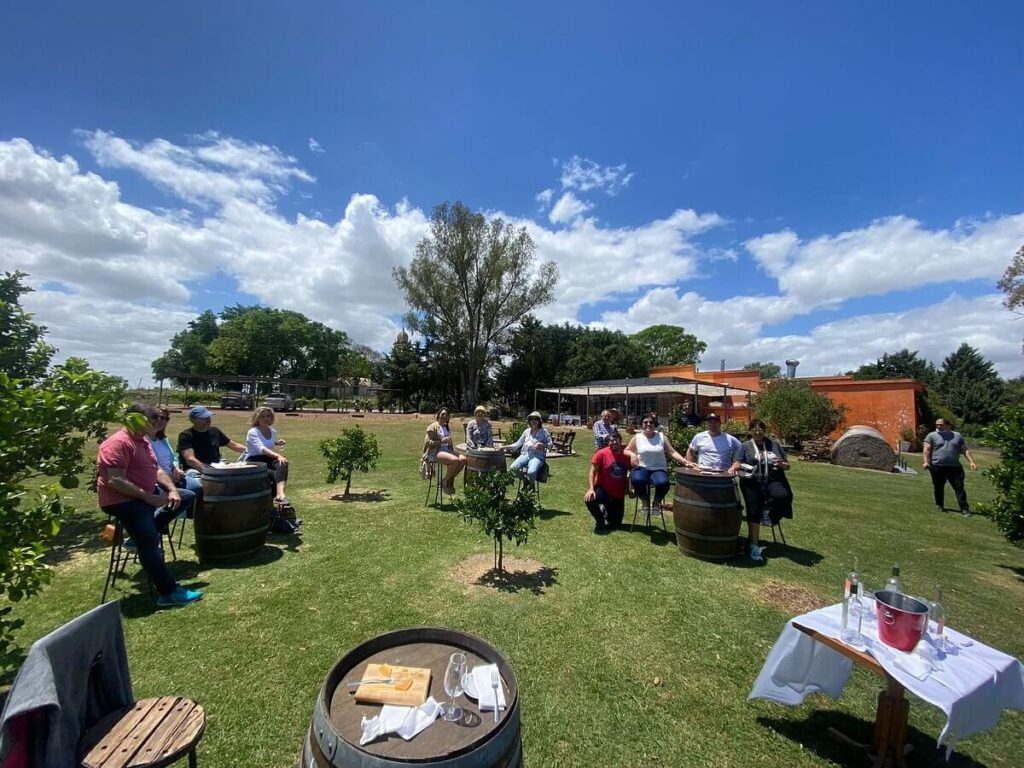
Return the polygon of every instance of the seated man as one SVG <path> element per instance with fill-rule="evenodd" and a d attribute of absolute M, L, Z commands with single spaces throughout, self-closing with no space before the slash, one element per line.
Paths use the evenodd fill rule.
<path fill-rule="evenodd" d="M 201 489 L 200 475 L 205 467 L 221 460 L 220 448 L 226 446 L 241 455 L 245 450 L 245 446 L 230 439 L 218 428 L 211 426 L 212 412 L 203 406 L 195 406 L 189 412 L 188 416 L 192 426 L 179 434 L 177 447 L 182 467 L 186 468 L 188 488 L 192 490 Z"/>
<path fill-rule="evenodd" d="M 160 469 L 148 435 L 154 435 L 159 427 L 159 412 L 154 406 L 132 405 L 127 412 L 141 414 L 146 417 L 145 426 L 135 429 L 124 428 L 115 433 L 100 445 L 98 453 L 97 493 L 101 509 L 119 520 L 136 545 L 140 562 L 152 581 L 158 594 L 157 604 L 164 607 L 187 604 L 202 598 L 202 592 L 188 590 L 178 585 L 168 571 L 160 544 L 161 538 L 158 528 L 176 515 L 182 499 L 171 478 Z M 164 491 L 165 495 L 155 492 L 158 487 Z"/>
<path fill-rule="evenodd" d="M 740 454 L 742 446 L 739 440 L 730 434 L 721 432 L 721 421 L 717 414 L 709 412 L 705 418 L 707 430 L 696 435 L 691 442 L 686 455 L 686 467 L 724 472 L 731 476 L 736 475 L 740 465 Z"/>
<path fill-rule="evenodd" d="M 625 499 L 627 491 L 630 466 L 630 458 L 624 453 L 621 435 L 617 432 L 611 432 L 608 438 L 608 446 L 596 452 L 591 461 L 589 476 L 589 488 L 584 497 L 584 501 L 595 522 L 594 533 L 601 533 L 618 528 L 623 521 Z"/>

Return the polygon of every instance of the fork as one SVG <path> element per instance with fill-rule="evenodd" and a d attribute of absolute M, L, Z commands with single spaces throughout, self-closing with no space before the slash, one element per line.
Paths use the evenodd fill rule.
<path fill-rule="evenodd" d="M 494 694 L 494 721 L 496 724 L 499 720 L 499 674 L 497 669 L 492 669 L 490 675 L 490 681 Z"/>
<path fill-rule="evenodd" d="M 395 682 L 395 678 L 371 678 L 347 683 L 346 685 L 351 688 L 355 688 L 365 684 L 380 684 L 389 685 Z"/>

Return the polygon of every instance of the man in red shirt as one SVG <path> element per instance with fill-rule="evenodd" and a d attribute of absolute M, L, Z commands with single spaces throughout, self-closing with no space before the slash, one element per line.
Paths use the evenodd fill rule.
<path fill-rule="evenodd" d="M 131 405 L 126 413 L 139 413 L 146 417 L 146 427 L 134 430 L 125 428 L 111 435 L 99 448 L 97 459 L 98 466 L 97 493 L 102 510 L 118 519 L 137 546 L 139 559 L 158 592 L 158 605 L 165 607 L 188 604 L 201 598 L 203 593 L 186 589 L 178 585 L 170 574 L 164 562 L 157 517 L 159 512 L 166 510 L 166 516 L 174 517 L 181 500 L 174 482 L 158 465 L 156 457 L 147 435 L 153 435 L 158 431 L 160 415 L 158 408 L 146 405 Z M 164 494 L 157 492 L 162 487 Z"/>
<path fill-rule="evenodd" d="M 621 525 L 623 519 L 625 498 L 627 493 L 630 460 L 623 450 L 621 434 L 613 431 L 608 437 L 608 445 L 595 453 L 592 459 L 589 477 L 589 488 L 584 497 L 584 502 L 595 520 L 594 533 L 601 534 L 617 528 Z"/>

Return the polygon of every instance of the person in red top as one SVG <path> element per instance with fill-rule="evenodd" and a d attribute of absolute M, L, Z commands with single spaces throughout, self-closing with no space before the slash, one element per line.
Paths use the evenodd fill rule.
<path fill-rule="evenodd" d="M 177 584 L 167 569 L 160 544 L 161 536 L 158 530 L 159 516 L 174 518 L 181 500 L 174 482 L 159 466 L 148 435 L 154 435 L 160 427 L 160 412 L 156 407 L 145 405 L 131 405 L 126 413 L 139 413 L 146 417 L 146 426 L 135 430 L 125 428 L 113 434 L 100 445 L 97 457 L 98 470 L 97 483 L 98 500 L 102 510 L 118 519 L 135 543 L 140 561 L 158 592 L 158 605 L 165 607 L 188 604 L 202 598 L 202 593 L 186 589 Z"/>
<path fill-rule="evenodd" d="M 594 533 L 601 534 L 619 527 L 622 522 L 630 468 L 630 458 L 623 452 L 622 437 L 618 432 L 612 432 L 608 437 L 608 445 L 595 453 L 592 459 L 589 477 L 589 488 L 584 497 L 584 502 L 595 520 Z"/>

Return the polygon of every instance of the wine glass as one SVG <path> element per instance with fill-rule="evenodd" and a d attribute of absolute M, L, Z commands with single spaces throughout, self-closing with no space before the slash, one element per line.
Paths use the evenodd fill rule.
<path fill-rule="evenodd" d="M 456 652 L 451 655 L 446 670 L 444 680 L 444 690 L 452 700 L 443 706 L 443 716 L 446 721 L 456 721 L 461 719 L 463 710 L 455 704 L 455 699 L 463 693 L 463 686 L 462 681 L 467 669 L 467 661 L 464 653 Z"/>

